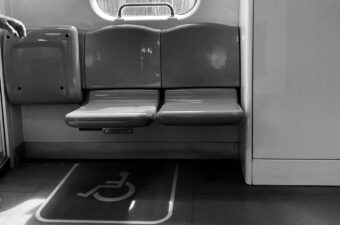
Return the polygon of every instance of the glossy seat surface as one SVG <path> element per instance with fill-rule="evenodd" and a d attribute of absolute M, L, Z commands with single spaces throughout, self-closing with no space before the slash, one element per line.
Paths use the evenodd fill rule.
<path fill-rule="evenodd" d="M 188 88 L 193 87 L 197 88 L 212 87 L 239 87 L 240 83 L 239 41 L 239 32 L 238 27 L 234 27 L 217 24 L 188 24 L 162 31 L 161 39 L 162 51 L 162 88 Z"/>
<path fill-rule="evenodd" d="M 243 117 L 243 111 L 237 101 L 237 91 L 234 89 L 181 89 L 177 90 L 169 90 L 165 92 L 165 103 L 157 114 L 157 118 L 160 123 L 167 125 L 221 125 L 235 123 L 239 122 Z"/>
<path fill-rule="evenodd" d="M 61 27 L 51 27 L 28 30 L 27 37 L 20 39 L 8 34 L 5 35 L 3 45 L 4 72 L 6 89 L 10 102 L 15 104 L 68 103 L 79 103 L 82 101 L 81 78 L 80 70 L 79 49 L 78 32 L 76 28 L 71 26 L 65 26 Z"/>
<path fill-rule="evenodd" d="M 87 90 L 88 89 L 132 88 L 160 88 L 161 84 L 160 59 L 160 31 L 142 26 L 124 25 L 107 27 L 94 31 L 86 33 L 85 42 L 85 81 Z"/>
<path fill-rule="evenodd" d="M 105 128 L 134 127 L 140 127 L 149 125 L 153 121 L 159 102 L 159 92 L 156 90 L 101 90 L 90 92 L 88 103 L 76 110 L 67 114 L 65 119 L 68 125 L 73 127 L 90 129 Z"/>

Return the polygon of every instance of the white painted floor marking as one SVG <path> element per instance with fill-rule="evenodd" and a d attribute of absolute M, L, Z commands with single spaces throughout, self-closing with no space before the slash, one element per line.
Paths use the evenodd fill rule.
<path fill-rule="evenodd" d="M 127 172 L 122 172 L 120 173 L 121 179 L 117 181 L 106 181 L 104 185 L 98 185 L 93 188 L 92 189 L 85 193 L 80 193 L 76 194 L 80 197 L 87 198 L 91 196 L 92 196 L 96 199 L 103 202 L 116 202 L 124 200 L 128 198 L 133 195 L 135 191 L 135 186 L 131 183 L 126 181 L 129 175 L 129 173 Z M 128 189 L 127 193 L 117 197 L 105 197 L 101 195 L 99 191 L 104 188 L 107 189 L 119 189 L 123 187 L 125 185 L 126 185 Z"/>
<path fill-rule="evenodd" d="M 54 196 L 74 171 L 80 164 L 75 164 L 53 191 L 47 199 L 39 208 L 36 212 L 35 215 L 38 221 L 54 224 L 56 223 L 63 224 L 104 224 L 111 225 L 115 224 L 134 225 L 157 225 L 163 223 L 171 218 L 173 214 L 175 197 L 176 193 L 177 182 L 179 170 L 179 165 L 176 165 L 173 178 L 170 198 L 169 203 L 168 213 L 165 217 L 158 220 L 150 221 L 145 221 L 131 220 L 133 221 L 125 220 L 120 221 L 110 220 L 84 220 L 62 219 L 46 219 L 41 216 L 41 212 L 44 208 Z"/>

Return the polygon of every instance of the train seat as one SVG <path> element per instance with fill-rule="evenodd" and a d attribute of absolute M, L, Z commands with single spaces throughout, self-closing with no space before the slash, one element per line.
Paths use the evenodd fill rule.
<path fill-rule="evenodd" d="M 239 38 L 239 32 L 237 27 L 233 27 L 216 24 L 191 24 L 164 30 L 161 35 L 162 47 L 162 86 L 165 90 L 165 98 L 164 103 L 157 115 L 157 118 L 160 123 L 167 125 L 202 125 L 231 124 L 239 122 L 243 117 L 243 111 L 238 102 L 238 91 L 240 87 Z"/>
<path fill-rule="evenodd" d="M 160 123 L 167 125 L 194 125 L 201 124 L 199 125 L 228 124 L 233 124 L 239 122 L 243 116 L 243 111 L 237 101 L 237 91 L 234 89 L 177 89 L 175 90 L 170 90 L 165 93 L 165 97 L 166 101 L 157 116 Z"/>
<path fill-rule="evenodd" d="M 70 126 L 79 128 L 90 129 L 113 128 L 119 128 L 126 127 L 130 128 L 135 127 L 140 127 L 149 125 L 153 121 L 159 102 L 159 91 L 155 90 L 99 90 L 90 92 L 89 102 L 76 110 L 66 115 L 66 121 Z"/>
<path fill-rule="evenodd" d="M 4 74 L 6 90 L 9 101 L 14 104 L 56 104 L 79 103 L 83 102 L 82 90 L 80 60 L 79 49 L 79 33 L 75 27 L 71 26 L 61 26 L 57 27 L 53 27 L 30 29 L 27 33 L 27 37 L 21 39 L 15 38 L 11 35 L 7 33 L 3 40 L 3 52 Z"/>
<path fill-rule="evenodd" d="M 89 93 L 89 97 L 86 103 L 78 109 L 66 115 L 65 119 L 68 125 L 78 128 L 89 129 L 98 129 L 127 127 L 131 128 L 145 126 L 149 125 L 154 119 L 159 103 L 159 89 L 161 88 L 160 53 L 160 31 L 142 26 L 128 25 L 106 27 L 95 31 L 85 33 L 85 88 Z"/>

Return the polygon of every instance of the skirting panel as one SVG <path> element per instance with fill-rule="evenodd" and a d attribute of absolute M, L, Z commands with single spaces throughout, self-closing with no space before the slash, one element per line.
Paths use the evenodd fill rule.
<path fill-rule="evenodd" d="M 26 158 L 37 159 L 129 159 L 133 158 L 140 159 L 153 159 L 157 158 L 164 159 L 172 159 L 176 158 L 191 159 L 238 159 L 238 143 L 198 143 L 160 142 L 158 143 L 132 142 L 98 143 L 92 142 L 25 142 Z"/>
<path fill-rule="evenodd" d="M 340 186 L 340 160 L 253 160 L 253 181 L 254 185 L 304 185 L 327 186 Z"/>

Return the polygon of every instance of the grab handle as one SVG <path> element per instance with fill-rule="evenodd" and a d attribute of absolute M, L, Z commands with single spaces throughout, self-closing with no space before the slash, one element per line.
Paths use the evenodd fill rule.
<path fill-rule="evenodd" d="M 140 6 L 144 7 L 151 6 L 164 6 L 169 8 L 171 13 L 171 17 L 173 17 L 175 16 L 174 9 L 172 5 L 167 3 L 137 3 L 135 4 L 124 4 L 120 6 L 118 13 L 118 18 L 122 18 L 122 10 L 127 7 L 136 7 Z"/>

